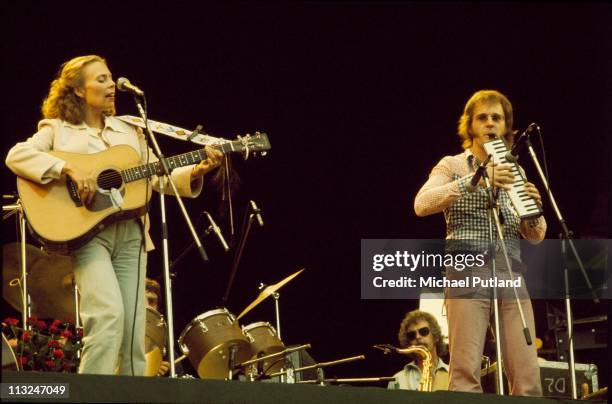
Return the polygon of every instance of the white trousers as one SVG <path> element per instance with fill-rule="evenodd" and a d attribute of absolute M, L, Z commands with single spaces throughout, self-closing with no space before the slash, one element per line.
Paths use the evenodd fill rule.
<path fill-rule="evenodd" d="M 110 225 L 84 246 L 73 252 L 72 257 L 76 280 L 81 296 L 80 313 L 84 328 L 83 347 L 79 373 L 104 374 L 139 375 L 144 375 L 146 365 L 145 358 L 145 323 L 146 319 L 145 292 L 145 284 L 147 255 L 142 244 L 142 233 L 139 223 L 135 220 L 125 220 Z"/>

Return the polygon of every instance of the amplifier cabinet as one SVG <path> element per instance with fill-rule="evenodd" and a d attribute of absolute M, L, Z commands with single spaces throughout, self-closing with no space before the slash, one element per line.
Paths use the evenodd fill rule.
<path fill-rule="evenodd" d="M 568 363 L 564 362 L 548 361 L 539 359 L 543 397 L 566 397 L 571 398 L 571 383 Z M 580 397 L 582 391 L 581 386 L 586 383 L 589 387 L 589 393 L 599 390 L 597 371 L 597 366 L 593 364 L 575 364 L 577 392 Z M 496 376 L 497 363 L 495 362 L 487 368 L 481 370 L 481 384 L 485 393 L 497 393 Z M 506 377 L 504 373 L 504 389 L 507 394 L 509 391 Z"/>

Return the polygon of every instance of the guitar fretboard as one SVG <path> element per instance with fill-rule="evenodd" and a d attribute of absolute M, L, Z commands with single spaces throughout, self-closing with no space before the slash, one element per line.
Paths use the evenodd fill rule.
<path fill-rule="evenodd" d="M 233 141 L 218 145 L 213 146 L 215 149 L 220 151 L 224 154 L 230 153 L 247 152 L 267 151 L 271 148 L 266 133 L 257 133 L 255 137 L 244 138 L 241 140 Z M 120 171 L 123 181 L 127 183 L 147 178 L 154 175 L 160 175 L 164 172 L 161 163 L 158 161 L 138 166 Z M 166 158 L 170 170 L 192 164 L 196 164 L 208 158 L 205 148 L 171 157 Z"/>
<path fill-rule="evenodd" d="M 158 161 L 155 162 L 134 167 L 121 171 L 122 178 L 126 183 L 146 178 L 155 175 L 161 175 L 163 172 L 162 164 Z M 204 149 L 198 150 L 175 156 L 166 158 L 170 170 L 192 164 L 196 164 L 207 158 L 207 155 Z M 219 149 L 223 149 L 221 146 Z"/>

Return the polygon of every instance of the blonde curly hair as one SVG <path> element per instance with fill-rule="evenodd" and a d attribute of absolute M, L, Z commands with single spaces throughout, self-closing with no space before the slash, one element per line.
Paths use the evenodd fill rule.
<path fill-rule="evenodd" d="M 467 149 L 473 145 L 473 135 L 471 132 L 471 127 L 473 119 L 474 110 L 477 104 L 484 103 L 500 103 L 504 112 L 504 116 L 506 129 L 506 133 L 502 135 L 507 144 L 512 145 L 514 140 L 513 121 L 513 110 L 512 105 L 506 96 L 497 90 L 480 90 L 473 94 L 464 107 L 464 111 L 458 122 L 458 134 L 462 140 L 462 148 Z"/>
<path fill-rule="evenodd" d="M 80 87 L 84 84 L 83 70 L 89 64 L 95 62 L 100 62 L 106 64 L 106 60 L 100 56 L 94 55 L 87 55 L 73 58 L 62 65 L 56 77 L 51 84 L 49 92 L 42 105 L 41 110 L 44 117 L 50 119 L 57 118 L 75 124 L 80 124 L 85 119 L 85 102 L 81 97 L 77 96 L 74 90 Z M 111 110 L 105 111 L 105 115 L 115 115 L 114 106 Z"/>

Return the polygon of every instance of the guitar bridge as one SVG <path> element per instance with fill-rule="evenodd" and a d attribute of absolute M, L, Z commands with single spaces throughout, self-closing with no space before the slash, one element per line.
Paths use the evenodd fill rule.
<path fill-rule="evenodd" d="M 69 176 L 66 176 L 66 186 L 69 194 L 71 198 L 75 204 L 75 206 L 79 207 L 83 206 L 83 203 L 80 198 L 78 194 L 78 189 Z"/>

